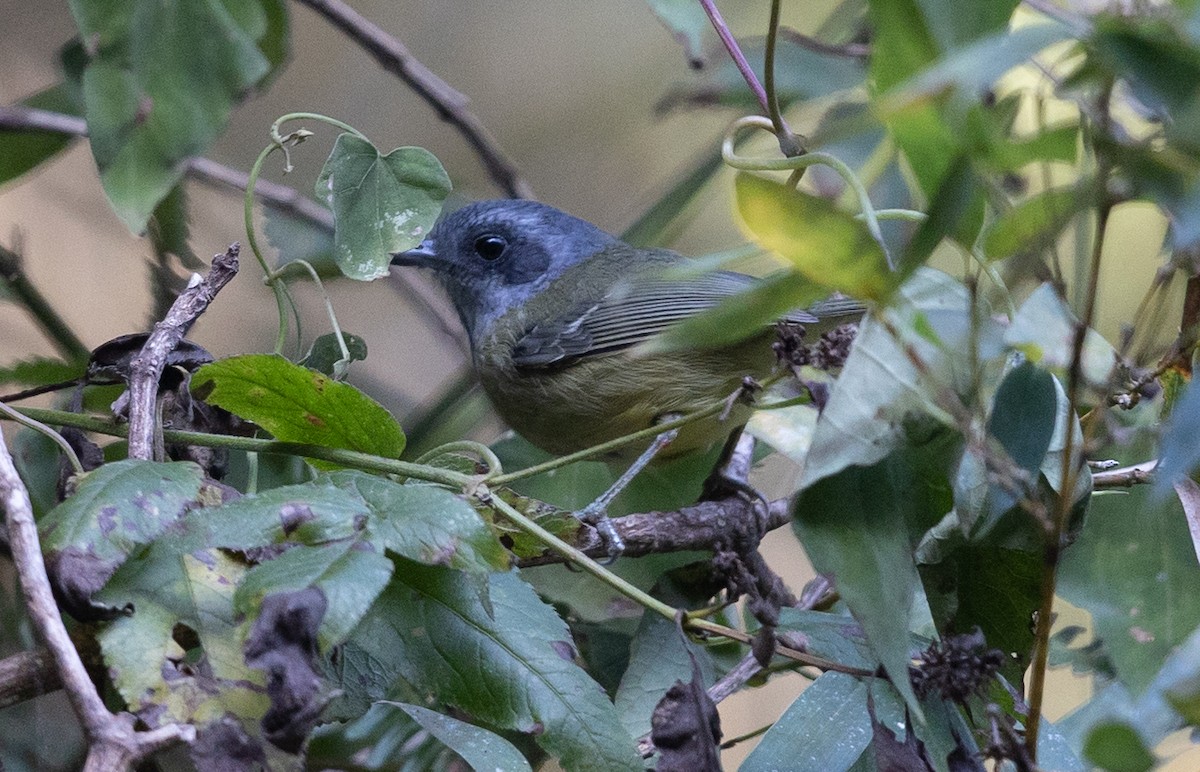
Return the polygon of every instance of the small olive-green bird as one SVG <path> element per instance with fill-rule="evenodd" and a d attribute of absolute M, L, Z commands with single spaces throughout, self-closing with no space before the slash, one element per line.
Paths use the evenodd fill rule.
<path fill-rule="evenodd" d="M 749 375 L 758 379 L 770 373 L 774 360 L 771 329 L 731 345 L 645 355 L 634 354 L 633 347 L 753 286 L 757 278 L 725 270 L 682 280 L 663 276 L 689 259 L 673 251 L 633 247 L 585 221 L 544 204 L 520 200 L 488 200 L 474 203 L 445 215 L 417 248 L 394 254 L 392 264 L 432 269 L 447 291 L 468 334 L 475 367 L 483 387 L 503 419 L 522 436 L 552 454 L 566 454 L 650 427 L 664 415 L 689 413 L 732 395 Z M 722 423 L 715 418 L 685 426 L 663 455 L 675 455 L 720 441 L 749 417 L 744 407 Z M 864 307 L 855 301 L 836 299 L 787 315 L 786 321 L 828 329 L 861 316 Z"/>

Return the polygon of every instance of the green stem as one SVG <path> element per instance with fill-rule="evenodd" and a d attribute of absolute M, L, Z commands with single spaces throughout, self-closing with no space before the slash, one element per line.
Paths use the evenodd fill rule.
<path fill-rule="evenodd" d="M 492 485 L 506 485 L 512 482 L 541 474 L 571 464 L 590 459 L 641 440 L 652 439 L 665 432 L 719 413 L 724 409 L 724 402 L 717 402 L 708 407 L 698 410 L 671 421 L 659 423 L 645 429 L 585 449 L 516 471 L 498 475 L 489 479 L 488 483 Z"/>
<path fill-rule="evenodd" d="M 776 47 L 780 20 L 781 0 L 772 0 L 769 25 L 766 41 L 763 82 L 769 116 L 782 153 L 789 158 L 804 154 L 804 150 L 782 115 L 776 89 L 775 70 Z"/>
<path fill-rule="evenodd" d="M 321 294 L 332 329 L 338 343 L 342 361 L 348 364 L 350 360 L 350 354 L 344 336 L 333 307 L 332 301 L 315 268 L 307 260 L 296 260 L 288 263 L 272 275 L 272 279 L 281 278 L 284 271 L 291 266 L 298 266 L 305 269 Z"/>
<path fill-rule="evenodd" d="M 833 169 L 854 193 L 857 199 L 861 214 L 871 235 L 879 244 L 885 255 L 889 266 L 894 270 L 896 266 L 882 236 L 877 215 L 866 189 L 851 169 L 837 157 L 824 152 L 811 152 L 801 156 L 786 158 L 757 158 L 739 155 L 736 151 L 734 144 L 737 133 L 743 128 L 752 127 L 773 131 L 773 124 L 760 116 L 746 116 L 734 122 L 724 138 L 722 146 L 722 157 L 726 164 L 736 169 L 748 171 L 797 171 L 813 165 L 823 165 Z"/>
<path fill-rule="evenodd" d="M 492 507 L 516 527 L 533 537 L 586 573 L 590 574 L 623 595 L 649 610 L 672 620 L 676 619 L 677 609 L 651 596 L 621 577 L 606 569 L 577 548 L 563 541 L 522 514 L 506 502 L 483 489 L 475 497 L 485 505 Z"/>
<path fill-rule="evenodd" d="M 33 430 L 42 434 L 54 442 L 64 453 L 76 474 L 80 474 L 86 471 L 74 450 L 64 437 L 45 424 L 25 414 L 26 410 L 14 408 L 0 401 L 0 413 L 21 424 Z"/>
<path fill-rule="evenodd" d="M 478 476 L 373 455 L 361 452 L 293 442 L 175 430 L 163 430 L 164 439 L 169 442 L 252 452 L 300 456 L 334 463 L 353 468 L 389 474 L 441 484 L 456 489 L 464 489 L 478 481 Z M 127 437 L 129 427 L 109 419 L 56 410 L 24 407 L 13 409 L 22 415 L 51 425 L 70 426 L 95 433 L 118 437 Z"/>
<path fill-rule="evenodd" d="M 482 443 L 466 440 L 462 440 L 444 444 L 432 449 L 418 457 L 414 463 L 421 464 L 428 464 L 431 460 L 450 453 L 459 452 L 468 452 L 476 455 L 489 467 L 485 475 L 485 479 L 494 474 L 498 476 L 502 471 L 502 464 L 500 460 L 492 450 Z"/>

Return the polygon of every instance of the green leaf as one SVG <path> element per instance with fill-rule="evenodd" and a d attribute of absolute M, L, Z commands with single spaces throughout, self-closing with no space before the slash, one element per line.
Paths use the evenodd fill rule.
<path fill-rule="evenodd" d="M 196 502 L 203 479 L 202 469 L 190 462 L 159 463 L 129 459 L 104 465 L 81 478 L 76 492 L 44 517 L 39 524 L 42 545 L 49 562 L 70 567 L 69 576 L 62 577 L 63 581 L 80 582 L 80 590 L 87 594 L 97 591 L 119 566 L 139 548 L 152 542 L 182 517 Z"/>
<path fill-rule="evenodd" d="M 159 203 L 155 208 L 148 223 L 148 232 L 157 257 L 162 265 L 167 265 L 167 255 L 174 255 L 186 269 L 197 270 L 204 268 L 204 264 L 188 245 L 189 229 L 186 189 L 180 184 L 174 187 Z"/>
<path fill-rule="evenodd" d="M 274 13 L 275 25 L 266 25 L 262 2 L 233 4 L 212 0 L 131 0 L 116 7 L 74 0 L 69 3 L 81 36 L 94 50 L 82 78 L 84 106 L 93 151 L 105 192 L 121 220 L 135 233 L 143 231 L 153 210 L 183 176 L 185 158 L 205 154 L 224 129 L 233 106 L 266 77 L 281 60 L 280 41 L 286 34 L 286 18 Z M 257 47 L 261 38 L 272 54 L 271 60 Z"/>
<path fill-rule="evenodd" d="M 638 737 L 650 733 L 652 713 L 668 689 L 677 681 L 690 682 L 693 676 L 693 656 L 698 662 L 705 686 L 710 685 L 715 681 L 713 662 L 698 645 L 689 643 L 674 622 L 654 614 L 647 613 L 642 618 L 630 646 L 628 666 L 622 676 L 614 700 L 622 724 L 631 736 Z"/>
<path fill-rule="evenodd" d="M 770 729 L 741 766 L 741 772 L 768 772 L 785 769 L 794 772 L 833 772 L 850 769 L 867 748 L 872 736 L 871 720 L 867 710 L 868 685 L 851 676 L 828 671 L 807 687 Z"/>
<path fill-rule="evenodd" d="M 1065 553 L 1059 569 L 1059 593 L 1065 600 L 1092 613 L 1096 635 L 1104 641 L 1121 682 L 1136 696 L 1152 682 L 1163 661 L 1200 625 L 1200 573 L 1196 568 L 1196 556 L 1182 507 L 1175 496 L 1156 503 L 1146 486 L 1136 486 L 1124 495 L 1094 496 L 1082 531 Z"/>
<path fill-rule="evenodd" d="M 1005 344 L 1022 352 L 1030 361 L 1047 369 L 1064 378 L 1071 361 L 1077 319 L 1049 282 L 1038 287 L 1019 308 L 1004 336 Z M 1105 385 L 1116 360 L 1116 355 L 1111 345 L 1094 330 L 1088 329 L 1085 335 L 1082 358 L 1082 373 L 1087 383 L 1097 387 Z"/>
<path fill-rule="evenodd" d="M 984 240 L 985 253 L 989 259 L 998 259 L 1017 254 L 1035 253 L 1050 245 L 1073 217 L 1091 203 L 1086 184 L 1062 188 L 1056 188 L 1040 192 L 1000 215 L 989 227 Z"/>
<path fill-rule="evenodd" d="M 882 247 L 871 237 L 864 224 L 826 200 L 752 174 L 739 173 L 735 181 L 737 208 L 743 224 L 752 240 L 787 259 L 794 269 L 815 283 L 863 299 L 884 301 L 895 287 L 897 277 L 889 268 Z"/>
<path fill-rule="evenodd" d="M 528 762 L 513 745 L 503 738 L 482 728 L 420 706 L 395 702 L 383 702 L 383 706 L 391 706 L 401 710 L 439 740 L 460 756 L 475 770 L 504 770 L 514 772 L 533 771 Z"/>
<path fill-rule="evenodd" d="M 839 614 L 784 607 L 780 609 L 778 630 L 783 631 L 794 631 L 804 634 L 808 643 L 807 652 L 846 665 L 874 671 L 879 663 L 871 649 L 861 625 L 851 617 Z"/>
<path fill-rule="evenodd" d="M 50 159 L 69 146 L 76 138 L 69 135 L 37 130 L 0 129 L 0 185 L 17 178 Z M 21 101 L 25 106 L 72 115 L 78 115 L 65 84 L 58 84 L 41 91 Z"/>
<path fill-rule="evenodd" d="M 15 362 L 9 366 L 0 368 L 0 384 L 17 384 L 33 386 L 56 384 L 77 379 L 84 373 L 86 362 L 70 362 L 43 357 L 36 358 Z"/>
<path fill-rule="evenodd" d="M 430 565 L 445 566 L 477 574 L 508 569 L 510 556 L 475 510 L 461 497 L 446 489 L 424 484 L 398 484 L 386 478 L 350 470 L 330 474 L 325 478 L 342 490 L 362 497 L 371 512 L 368 528 L 371 541 L 410 560 Z"/>
<path fill-rule="evenodd" d="M 988 423 L 988 432 L 1001 446 L 1010 459 L 1027 475 L 1024 485 L 1025 491 L 1032 491 L 1055 431 L 1058 406 L 1056 389 L 1053 376 L 1026 361 L 1011 371 L 1001 383 L 993 400 L 993 407 Z M 998 515 L 1015 505 L 1017 500 L 1013 491 L 995 485 L 990 492 L 992 512 Z"/>
<path fill-rule="evenodd" d="M 251 741 L 250 753 L 260 747 L 269 768 L 282 763 L 285 757 L 268 743 L 258 742 L 260 721 L 269 706 L 263 674 L 245 666 L 232 601 L 233 591 L 245 572 L 244 565 L 216 550 L 179 555 L 163 540 L 121 567 L 99 598 L 113 605 L 132 605 L 134 612 L 111 622 L 97 635 L 109 676 L 132 712 L 153 728 L 172 722 L 194 723 L 202 733 L 209 724 L 232 717 Z"/>
<path fill-rule="evenodd" d="M 234 597 L 234 610 L 249 620 L 257 618 L 263 598 L 270 594 L 316 587 L 323 593 L 327 602 L 326 614 L 321 620 L 318 636 L 321 649 L 326 652 L 346 639 L 365 614 L 391 577 L 393 564 L 381 551 L 374 551 L 368 543 L 350 539 L 313 547 L 301 545 L 293 546 L 282 554 L 251 569 L 240 584 Z"/>
<path fill-rule="evenodd" d="M 962 393 L 971 384 L 969 350 L 970 346 L 969 299 L 966 288 L 948 275 L 922 267 L 900 288 L 885 319 L 903 338 L 899 343 L 883 323 L 869 315 L 861 326 L 851 353 L 816 424 L 802 482 L 805 487 L 850 465 L 871 465 L 881 460 L 904 441 L 906 421 L 916 417 L 943 415 L 928 397 L 935 389 L 948 387 Z M 979 320 L 981 364 L 997 358 L 1001 352 L 987 340 L 995 335 L 995 325 L 986 319 Z M 910 352 L 924 363 L 925 374 L 919 373 L 909 359 Z"/>
<path fill-rule="evenodd" d="M 922 534 L 953 507 L 947 473 L 960 445 L 957 435 L 944 430 L 914 427 L 914 436 L 880 462 L 868 467 L 852 466 L 819 481 L 802 491 L 795 504 L 793 526 L 817 572 L 834 575 L 839 593 L 866 633 L 872 649 L 916 716 L 921 713 L 908 678 L 910 655 L 909 631 L 918 581 L 912 551 L 913 536 Z"/>
<path fill-rule="evenodd" d="M 333 377 L 338 364 L 342 362 L 342 354 L 336 333 L 328 333 L 318 337 L 313 343 L 307 354 L 298 364 Z M 367 345 L 365 340 L 359 336 L 343 332 L 344 341 L 349 354 L 349 360 L 342 365 L 343 367 L 354 361 L 364 361 L 367 356 Z"/>
<path fill-rule="evenodd" d="M 386 409 L 351 385 L 334 381 L 322 374 L 294 364 L 279 356 L 254 354 L 233 357 L 205 365 L 196 372 L 191 381 L 193 390 L 207 401 L 257 424 L 281 441 L 306 443 L 352 450 L 388 458 L 398 458 L 406 442 L 402 430 Z"/>
<path fill-rule="evenodd" d="M 350 134 L 342 134 L 338 138 L 316 184 L 317 197 L 328 203 L 335 216 L 334 257 L 342 272 L 352 279 L 369 280 L 388 274 L 392 253 L 415 247 L 432 227 L 451 188 L 450 180 L 438 159 L 426 150 L 416 147 L 397 148 L 384 157 L 370 142 Z"/>
<path fill-rule="evenodd" d="M 1099 768 L 1111 772 L 1144 772 L 1154 767 L 1156 763 L 1155 757 L 1146 746 L 1137 731 L 1131 725 L 1121 722 L 1110 722 L 1093 727 L 1086 739 L 1084 747 L 1084 756 Z"/>
<path fill-rule="evenodd" d="M 1200 628 L 1196 629 L 1168 658 L 1153 683 L 1153 688 L 1162 694 L 1166 701 L 1193 727 L 1200 726 Z"/>
<path fill-rule="evenodd" d="M 668 28 L 683 47 L 690 66 L 697 70 L 705 65 L 704 47 L 705 39 L 712 28 L 707 16 L 700 5 L 690 0 L 648 0 L 649 7 L 662 23 Z"/>
<path fill-rule="evenodd" d="M 488 578 L 492 613 L 485 608 L 472 581 L 460 572 L 400 561 L 390 584 L 354 636 L 354 641 L 379 661 L 392 664 L 405 680 L 492 727 L 529 733 L 567 769 L 643 770 L 643 765 L 615 710 L 602 691 L 573 661 L 574 648 L 564 622 L 515 574 L 493 574 Z"/>

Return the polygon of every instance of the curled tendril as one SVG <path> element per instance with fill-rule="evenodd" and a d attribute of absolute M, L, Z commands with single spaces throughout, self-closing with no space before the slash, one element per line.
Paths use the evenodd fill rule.
<path fill-rule="evenodd" d="M 734 122 L 726 133 L 722 145 L 722 158 L 726 164 L 736 169 L 748 171 L 793 171 L 792 179 L 788 181 L 793 185 L 798 182 L 800 171 L 814 165 L 822 165 L 833 169 L 854 193 L 863 219 L 871 236 L 878 242 L 892 271 L 897 269 L 882 235 L 879 224 L 881 218 L 871 203 L 867 190 L 851 169 L 837 157 L 824 152 L 810 152 L 800 156 L 763 158 L 738 154 L 735 148 L 736 137 L 745 128 L 755 128 L 774 133 L 775 129 L 771 121 L 761 116 L 746 116 Z M 889 219 L 924 219 L 924 213 L 907 210 L 887 210 Z"/>

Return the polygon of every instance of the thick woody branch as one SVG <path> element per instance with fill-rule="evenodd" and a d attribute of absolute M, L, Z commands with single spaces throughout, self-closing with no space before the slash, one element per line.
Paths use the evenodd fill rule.
<path fill-rule="evenodd" d="M 718 501 L 706 501 L 671 512 L 647 512 L 612 518 L 611 523 L 625 544 L 622 557 L 638 557 L 654 554 L 684 551 L 710 551 L 729 541 L 731 530 L 740 527 L 757 527 L 757 508 L 761 502 L 732 497 Z M 584 525 L 574 545 L 590 557 L 601 558 L 608 556 L 608 547 L 593 527 Z M 773 530 L 791 521 L 790 500 L 780 499 L 770 503 L 765 530 Z M 560 556 L 547 554 L 520 561 L 520 568 L 564 562 Z"/>
<path fill-rule="evenodd" d="M 124 770 L 149 754 L 179 742 L 191 742 L 196 735 L 193 726 L 170 724 L 150 732 L 140 733 L 133 730 L 132 716 L 116 716 L 109 712 L 91 680 L 64 626 L 53 596 L 43 559 L 28 492 L 19 477 L 0 431 L 0 499 L 5 513 L 11 551 L 29 615 L 39 636 L 45 644 L 62 684 L 82 724 L 90 745 L 85 771 Z"/>
<path fill-rule="evenodd" d="M 48 650 L 41 648 L 14 654 L 0 661 L 0 709 L 61 689 L 62 682 L 56 669 L 54 659 Z"/>
<path fill-rule="evenodd" d="M 207 308 L 216 295 L 237 273 L 240 247 L 235 243 L 222 255 L 215 256 L 209 273 L 204 279 L 195 274 L 187 289 L 178 296 L 163 321 L 158 322 L 140 352 L 131 362 L 129 388 L 129 457 L 143 459 L 153 458 L 155 420 L 157 415 L 156 402 L 159 381 L 168 356 L 176 347 L 196 320 Z"/>
<path fill-rule="evenodd" d="M 297 0 L 318 13 L 348 36 L 374 58 L 381 67 L 397 76 L 427 102 L 443 120 L 454 126 L 473 148 L 494 180 L 511 198 L 533 198 L 532 187 L 521 176 L 477 117 L 467 109 L 468 100 L 414 57 L 400 41 L 360 14 L 341 0 Z"/>

